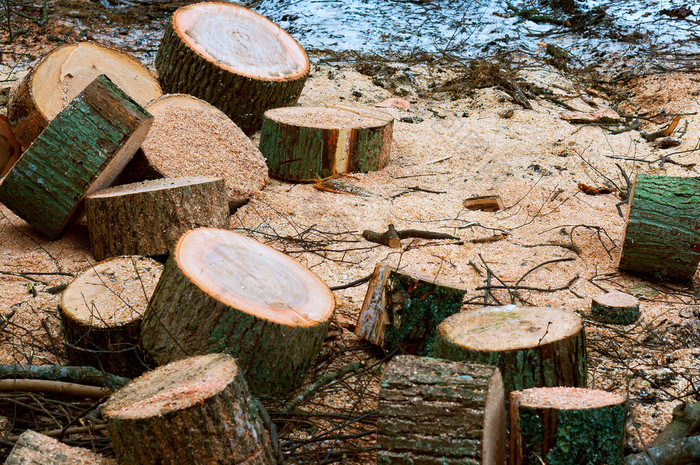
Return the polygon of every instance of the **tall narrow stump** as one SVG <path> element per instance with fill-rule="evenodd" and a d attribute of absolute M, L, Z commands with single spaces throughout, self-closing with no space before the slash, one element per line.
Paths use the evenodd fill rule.
<path fill-rule="evenodd" d="M 200 228 L 187 232 L 182 236 L 168 262 L 144 316 L 142 335 L 144 347 L 160 365 L 191 355 L 218 352 L 228 353 L 236 358 L 252 390 L 268 392 L 286 392 L 298 385 L 306 369 L 319 351 L 328 328 L 334 307 L 334 299 L 328 287 L 308 269 L 286 255 L 243 235 L 220 229 Z"/>
<path fill-rule="evenodd" d="M 6 465 L 64 465 L 68 464 L 81 465 L 115 465 L 118 463 L 113 459 L 106 458 L 89 450 L 77 447 L 72 447 L 60 442 L 55 439 L 27 429 L 19 438 L 11 452 L 4 463 Z"/>
<path fill-rule="evenodd" d="M 112 395 L 103 406 L 103 414 L 108 422 L 108 431 L 120 464 L 147 465 L 222 464 L 269 465 L 276 464 L 275 451 L 269 431 L 265 428 L 261 406 L 250 394 L 244 379 L 234 359 L 224 354 L 212 354 L 181 360 L 148 372 Z"/>
<path fill-rule="evenodd" d="M 406 356 L 397 356 L 388 365 L 382 379 L 378 409 L 377 432 L 378 449 L 377 458 L 378 465 L 414 465 L 503 465 L 505 461 L 505 404 L 501 375 L 497 368 L 479 364 L 453 362 L 424 357 Z"/>
<path fill-rule="evenodd" d="M 674 177 L 639 174 L 631 190 L 629 201 L 630 205 L 629 216 L 619 260 L 619 269 L 633 273 L 652 276 L 661 279 L 691 282 L 700 262 L 700 177 Z"/>

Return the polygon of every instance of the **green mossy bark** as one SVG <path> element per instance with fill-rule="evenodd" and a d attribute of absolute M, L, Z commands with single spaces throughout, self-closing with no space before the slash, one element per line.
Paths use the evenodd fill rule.
<path fill-rule="evenodd" d="M 700 258 L 700 177 L 673 177 L 639 174 L 637 178 L 631 200 L 630 215 L 618 266 L 622 270 L 662 279 L 690 282 L 696 272 Z"/>
<path fill-rule="evenodd" d="M 604 305 L 594 301 L 591 306 L 591 312 L 594 319 L 603 323 L 621 325 L 629 325 L 635 323 L 639 317 L 640 313 L 639 305 L 628 307 L 621 307 Z"/>

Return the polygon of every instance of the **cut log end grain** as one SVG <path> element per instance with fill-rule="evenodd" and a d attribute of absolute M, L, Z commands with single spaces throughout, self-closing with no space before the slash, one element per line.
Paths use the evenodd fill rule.
<path fill-rule="evenodd" d="M 636 297 L 622 292 L 610 292 L 598 296 L 592 299 L 591 310 L 593 318 L 604 323 L 627 325 L 633 323 L 638 319 L 640 312 L 640 302 Z"/>
<path fill-rule="evenodd" d="M 134 57 L 118 50 L 87 42 L 61 46 L 55 49 L 43 58 L 22 81 L 8 103 L 8 116 L 19 141 L 25 148 L 29 146 L 54 117 L 64 108 L 89 84 L 101 74 L 105 74 L 119 87 L 138 103 L 143 106 L 163 94 L 159 85 L 152 73 Z"/>
<path fill-rule="evenodd" d="M 533 388 L 512 392 L 510 397 L 517 399 L 518 405 L 522 407 L 555 409 L 560 410 L 571 410 L 592 409 L 621 404 L 625 402 L 625 398 L 621 395 L 601 390 L 569 387 L 545 387 L 543 388 Z"/>
<path fill-rule="evenodd" d="M 67 464 L 76 465 L 115 465 L 118 463 L 113 459 L 106 458 L 89 450 L 77 447 L 71 447 L 60 442 L 55 439 L 27 429 L 19 438 L 6 460 L 4 465 L 63 465 Z"/>

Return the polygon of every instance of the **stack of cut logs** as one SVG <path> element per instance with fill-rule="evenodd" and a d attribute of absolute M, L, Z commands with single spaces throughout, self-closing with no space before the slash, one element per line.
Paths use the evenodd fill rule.
<path fill-rule="evenodd" d="M 93 254 L 99 262 L 74 280 L 63 292 L 60 309 L 66 353 L 70 363 L 128 377 L 141 376 L 112 394 L 102 409 L 119 464 L 205 463 L 274 464 L 281 459 L 273 423 L 253 393 L 280 394 L 295 389 L 322 346 L 335 307 L 332 292 L 311 271 L 289 257 L 250 238 L 228 230 L 229 213 L 265 188 L 269 174 L 288 181 L 309 181 L 344 173 L 380 170 L 389 162 L 393 117 L 380 111 L 336 105 L 319 108 L 294 107 L 309 71 L 309 60 L 299 44 L 270 20 L 232 4 L 202 3 L 179 8 L 168 25 L 156 59 L 158 80 L 132 56 L 88 42 L 57 47 L 34 67 L 11 96 L 7 120 L 0 120 L 0 202 L 48 238 L 56 239 L 85 211 Z M 510 464 L 622 463 L 626 409 L 624 397 L 586 388 L 586 351 L 582 319 L 572 312 L 554 308 L 494 307 L 461 311 L 466 289 L 378 263 L 356 326 L 357 334 L 389 351 L 417 354 L 396 356 L 386 369 L 381 386 L 377 432 L 379 463 L 463 464 L 467 463 L 504 464 L 508 448 Z M 630 218 L 619 267 L 685 281 L 692 279 L 700 259 L 698 179 L 639 176 L 632 195 Z M 112 463 L 107 459 L 29 431 L 21 436 L 6 463 Z M 624 295 L 608 294 L 594 300 L 593 316 L 610 324 L 632 324 L 639 316 L 639 303 Z M 391 228 L 396 235 L 379 243 L 401 248 L 401 235 Z M 261 128 L 260 150 L 247 137 Z M 506 409 L 510 411 L 510 442 L 506 440 Z M 660 251 L 659 240 L 673 246 Z"/>

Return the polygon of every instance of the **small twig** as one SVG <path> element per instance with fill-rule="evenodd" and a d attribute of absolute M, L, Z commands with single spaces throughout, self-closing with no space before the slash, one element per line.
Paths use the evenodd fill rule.
<path fill-rule="evenodd" d="M 357 286 L 369 281 L 372 277 L 373 273 L 366 276 L 350 282 L 349 283 L 330 287 L 330 291 L 334 291 L 346 289 Z"/>

